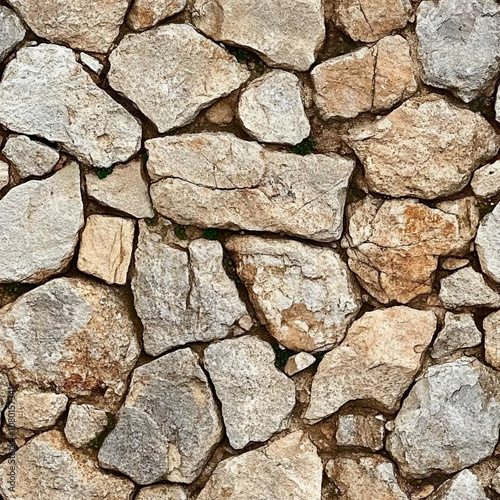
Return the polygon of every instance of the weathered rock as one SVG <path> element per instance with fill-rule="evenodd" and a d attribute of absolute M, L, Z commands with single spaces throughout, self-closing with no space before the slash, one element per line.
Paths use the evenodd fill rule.
<path fill-rule="evenodd" d="M 229 96 L 218 101 L 209 108 L 206 112 L 205 117 L 212 123 L 219 125 L 227 125 L 231 123 L 235 117 L 237 100 L 237 95 L 233 94 Z"/>
<path fill-rule="evenodd" d="M 245 130 L 253 137 L 262 142 L 276 143 L 294 145 L 299 143 L 310 134 L 310 125 L 306 115 L 302 101 L 300 80 L 293 74 L 288 72 L 276 70 L 252 81 L 246 89 L 241 94 L 238 107 L 238 115 Z"/>
<path fill-rule="evenodd" d="M 126 381 L 140 353 L 138 334 L 125 299 L 113 289 L 94 281 L 70 278 L 58 278 L 23 294 L 19 299 L 0 310 L 0 370 L 9 370 L 9 376 L 14 385 L 35 384 L 42 388 L 63 393 L 72 398 L 82 396 L 94 404 L 104 408 L 113 408 L 126 390 Z"/>
<path fill-rule="evenodd" d="M 150 187 L 154 206 L 159 213 L 181 224 L 202 227 L 281 232 L 321 241 L 331 241 L 339 238 L 342 233 L 344 207 L 347 188 L 354 166 L 354 161 L 334 154 L 301 156 L 290 153 L 265 150 L 256 143 L 243 141 L 230 134 L 215 134 L 206 133 L 164 137 L 150 140 L 145 143 L 149 153 L 148 170 L 152 179 L 157 181 Z"/>
<path fill-rule="evenodd" d="M 0 412 L 3 411 L 7 403 L 12 397 L 13 394 L 10 388 L 8 377 L 4 373 L 0 373 Z"/>
<path fill-rule="evenodd" d="M 400 470 L 404 475 L 419 478 L 427 477 L 435 473 L 450 474 L 476 463 L 492 454 L 499 438 L 500 416 L 500 381 L 498 373 L 482 364 L 474 358 L 463 357 L 458 360 L 438 365 L 430 366 L 411 389 L 394 421 L 394 431 L 390 434 L 386 443 L 387 448 L 398 464 Z"/>
<path fill-rule="evenodd" d="M 134 494 L 135 486 L 132 482 L 124 478 L 111 475 L 104 472 L 98 468 L 96 463 L 86 455 L 70 447 L 66 442 L 62 433 L 55 431 L 49 431 L 34 438 L 27 444 L 17 451 L 15 457 L 15 486 L 13 492 L 8 474 L 11 465 L 7 459 L 0 466 L 0 492 L 5 500 L 130 500 Z"/>
<path fill-rule="evenodd" d="M 325 27 L 323 9 L 321 0 L 308 0 L 290 3 L 286 0 L 194 0 L 193 21 L 198 28 L 213 39 L 235 45 L 247 47 L 257 52 L 270 66 L 306 72 L 314 62 L 316 54 L 321 47 L 325 38 Z"/>
<path fill-rule="evenodd" d="M 440 266 L 443 269 L 451 271 L 459 269 L 464 267 L 470 264 L 470 263 L 469 259 L 465 258 L 450 257 L 446 257 L 441 261 Z"/>
<path fill-rule="evenodd" d="M 372 42 L 377 40 L 397 29 L 405 27 L 409 20 L 412 10 L 411 4 L 409 0 L 337 0 L 334 4 L 333 20 L 336 26 L 340 28 L 354 40 L 359 41 Z"/>
<path fill-rule="evenodd" d="M 394 300 L 404 304 L 419 295 L 431 292 L 434 272 L 438 265 L 439 256 L 462 251 L 467 248 L 475 234 L 479 216 L 476 202 L 471 198 L 461 198 L 434 210 L 413 199 L 389 200 L 385 201 L 368 196 L 361 201 L 348 206 L 347 210 L 348 226 L 346 235 L 341 244 L 347 249 L 349 267 L 357 276 L 364 288 L 380 302 L 387 303 Z"/>
<path fill-rule="evenodd" d="M 149 28 L 157 24 L 161 21 L 182 11 L 186 7 L 187 0 L 134 0 L 132 8 L 127 17 L 127 24 L 134 30 L 141 30 Z"/>
<path fill-rule="evenodd" d="M 450 312 L 446 312 L 445 317 L 445 323 L 443 328 L 438 334 L 431 350 L 431 356 L 434 358 L 441 358 L 449 355 L 460 349 L 477 346 L 482 343 L 482 335 L 475 323 L 472 313 L 461 313 L 455 314 Z"/>
<path fill-rule="evenodd" d="M 23 26 L 21 21 L 14 11 L 4 6 L 0 6 L 0 62 L 4 60 L 15 47 L 24 39 L 26 31 Z"/>
<path fill-rule="evenodd" d="M 425 350 L 431 342 L 436 329 L 436 317 L 432 311 L 420 311 L 403 306 L 395 307 L 367 312 L 350 327 L 346 337 L 341 346 L 327 353 L 320 363 L 312 384 L 310 404 L 304 418 L 311 423 L 315 423 L 339 410 L 347 401 L 366 400 L 390 412 L 398 409 L 401 398 L 412 382 L 420 367 Z"/>
<path fill-rule="evenodd" d="M 247 287 L 251 301 L 261 322 L 266 326 L 271 334 L 284 346 L 295 351 L 317 351 L 328 350 L 341 342 L 347 329 L 360 309 L 361 301 L 358 287 L 347 266 L 333 249 L 325 247 L 314 247 L 292 240 L 272 239 L 250 236 L 235 236 L 229 238 L 225 243 L 235 262 L 238 275 Z"/>
<path fill-rule="evenodd" d="M 452 478 L 442 484 L 437 491 L 428 498 L 428 500 L 458 500 L 462 499 L 473 500 L 488 500 L 483 488 L 481 487 L 479 479 L 474 473 L 467 469 L 465 469 Z"/>
<path fill-rule="evenodd" d="M 243 336 L 238 338 L 225 340 L 209 345 L 204 353 L 204 364 L 214 385 L 217 396 L 222 404 L 222 413 L 227 435 L 232 448 L 241 449 L 251 442 L 265 442 L 275 433 L 288 428 L 290 415 L 295 405 L 295 386 L 292 380 L 275 368 L 275 355 L 271 346 L 257 337 Z"/>
<path fill-rule="evenodd" d="M 198 33 L 192 26 L 185 24 L 167 24 L 144 32 L 126 35 L 109 57 L 111 66 L 108 76 L 110 86 L 134 102 L 143 113 L 154 122 L 161 133 L 187 124 L 193 120 L 201 110 L 207 107 L 219 98 L 227 95 L 242 85 L 251 76 L 245 68 L 237 63 L 236 59 L 218 45 Z"/>
<path fill-rule="evenodd" d="M 135 500 L 188 500 L 188 496 L 186 492 L 182 486 L 174 485 L 156 485 L 144 488 L 140 490 Z"/>
<path fill-rule="evenodd" d="M 412 98 L 386 116 L 366 125 L 362 125 L 351 129 L 345 138 L 363 164 L 369 188 L 379 193 L 394 197 L 411 196 L 427 199 L 447 196 L 459 191 L 467 185 L 474 170 L 495 156 L 500 146 L 500 137 L 486 120 L 478 113 L 456 107 L 440 96 L 430 95 L 423 97 Z"/>
<path fill-rule="evenodd" d="M 496 470 L 491 482 L 491 486 L 494 490 L 496 493 L 500 493 L 500 468 L 499 466 Z"/>
<path fill-rule="evenodd" d="M 66 438 L 71 445 L 77 448 L 83 447 L 89 444 L 101 434 L 106 428 L 108 424 L 108 417 L 106 412 L 91 405 L 85 404 L 80 404 L 72 403 L 69 409 L 67 420 L 64 429 L 64 433 Z"/>
<path fill-rule="evenodd" d="M 316 358 L 312 355 L 306 352 L 299 352 L 299 353 L 290 357 L 285 364 L 284 371 L 288 376 L 292 376 L 310 367 L 316 362 Z"/>
<path fill-rule="evenodd" d="M 96 73 L 99 74 L 101 73 L 103 69 L 103 65 L 101 61 L 98 59 L 85 53 L 86 52 L 81 52 L 80 55 L 80 62 Z"/>
<path fill-rule="evenodd" d="M 335 439 L 338 446 L 347 447 L 358 447 L 367 448 L 373 451 L 377 451 L 382 449 L 384 445 L 385 427 L 384 429 L 385 420 L 382 415 L 343 414 L 338 416 L 337 425 L 337 429 Z"/>
<path fill-rule="evenodd" d="M 329 461 L 326 466 L 326 471 L 330 480 L 334 481 L 340 491 L 340 499 L 345 500 L 364 500 L 368 499 L 375 500 L 408 500 L 407 496 L 401 489 L 397 480 L 392 462 L 378 455 L 354 455 L 352 456 L 342 457 Z"/>
<path fill-rule="evenodd" d="M 37 283 L 65 269 L 72 258 L 78 239 L 79 231 L 84 224 L 83 207 L 80 189 L 80 171 L 77 164 L 71 163 L 47 179 L 43 180 L 32 180 L 11 189 L 0 201 L 0 283 L 17 282 Z"/>
<path fill-rule="evenodd" d="M 465 307 L 487 307 L 496 308 L 500 307 L 500 294 L 490 288 L 481 274 L 475 271 L 472 267 L 468 266 L 459 270 L 448 276 L 441 279 L 439 296 L 444 305 L 447 309 L 455 309 Z"/>
<path fill-rule="evenodd" d="M 114 163 L 125 161 L 139 149 L 141 144 L 141 127 L 137 120 L 92 81 L 90 76 L 76 60 L 76 55 L 72 50 L 58 45 L 42 44 L 37 46 L 20 49 L 15 58 L 6 66 L 0 86 L 0 123 L 18 133 L 43 137 L 50 141 L 58 143 L 67 151 L 87 163 L 100 168 L 106 168 Z"/>
<path fill-rule="evenodd" d="M 149 186 L 142 173 L 141 162 L 133 159 L 130 163 L 114 166 L 113 173 L 103 179 L 99 179 L 93 172 L 87 173 L 85 177 L 87 192 L 88 196 L 105 206 L 119 210 L 132 216 L 138 218 L 150 218 L 154 217 L 154 213 L 149 193 Z"/>
<path fill-rule="evenodd" d="M 500 204 L 497 204 L 492 212 L 485 215 L 478 228 L 475 245 L 482 271 L 493 280 L 500 283 Z"/>
<path fill-rule="evenodd" d="M 418 52 L 423 68 L 422 78 L 425 84 L 450 90 L 467 103 L 481 95 L 492 93 L 495 81 L 500 71 L 500 6 L 493 0 L 439 0 L 438 2 L 426 0 L 420 4 L 417 14 L 416 32 L 418 39 Z"/>
<path fill-rule="evenodd" d="M 300 430 L 279 439 L 265 446 L 222 461 L 218 465 L 197 499 L 202 500 L 222 499 L 229 500 L 281 500 L 288 498 L 295 500 L 321 500 L 322 465 L 315 446 L 311 442 Z"/>
<path fill-rule="evenodd" d="M 9 184 L 10 180 L 9 169 L 9 165 L 6 163 L 0 160 L 0 190 L 1 190 Z"/>
<path fill-rule="evenodd" d="M 311 73 L 315 89 L 314 100 L 323 118 L 327 119 L 338 116 L 346 118 L 352 118 L 363 112 L 375 112 L 391 108 L 402 100 L 411 96 L 417 89 L 417 83 L 410 52 L 409 43 L 402 37 L 398 35 L 384 38 L 371 48 L 365 47 L 353 52 L 333 58 L 315 67 Z"/>
<path fill-rule="evenodd" d="M 109 50 L 118 34 L 129 4 L 129 0 L 72 0 L 68 2 L 64 0 L 10 0 L 10 4 L 16 9 L 24 20 L 37 35 L 55 43 L 66 44 L 75 49 L 104 53 Z"/>
<path fill-rule="evenodd" d="M 485 318 L 483 323 L 484 333 L 484 337 L 485 359 L 489 364 L 498 369 L 500 369 L 500 312 L 498 311 L 491 314 Z"/>
<path fill-rule="evenodd" d="M 500 161 L 495 162 L 484 166 L 475 171 L 471 182 L 471 186 L 476 196 L 480 198 L 489 198 L 497 195 L 500 191 Z"/>
<path fill-rule="evenodd" d="M 226 337 L 229 333 L 229 328 L 247 313 L 245 306 L 239 297 L 236 286 L 225 273 L 223 266 L 223 250 L 220 242 L 200 239 L 191 242 L 186 251 L 170 244 L 162 234 L 162 224 L 151 228 L 141 221 L 139 225 L 139 237 L 138 246 L 135 252 L 135 267 L 132 279 L 132 288 L 135 300 L 135 307 L 144 327 L 143 338 L 145 351 L 154 357 L 170 349 L 192 342 L 206 342 Z"/>
<path fill-rule="evenodd" d="M 99 452 L 100 465 L 120 472 L 129 476 L 138 484 L 145 485 L 164 479 L 175 482 L 190 483 L 195 480 L 221 438 L 223 433 L 219 412 L 205 374 L 199 365 L 198 356 L 190 349 L 180 349 L 135 369 L 129 392 L 120 412 L 118 424 L 105 440 Z"/>

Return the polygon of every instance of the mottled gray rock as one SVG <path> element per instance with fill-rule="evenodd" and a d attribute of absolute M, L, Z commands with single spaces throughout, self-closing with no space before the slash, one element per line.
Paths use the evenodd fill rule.
<path fill-rule="evenodd" d="M 275 433 L 286 429 L 289 425 L 289 417 L 295 405 L 295 386 L 292 380 L 275 368 L 275 355 L 271 346 L 257 337 L 243 336 L 233 339 L 228 339 L 209 345 L 204 353 L 204 365 L 208 371 L 218 397 L 222 404 L 222 413 L 229 442 L 233 448 L 240 449 L 252 442 L 265 442 Z"/>
<path fill-rule="evenodd" d="M 496 282 L 500 282 L 500 204 L 497 204 L 492 212 L 485 215 L 478 228 L 475 245 L 482 271 L 488 276 Z"/>
<path fill-rule="evenodd" d="M 385 426 L 385 418 L 381 415 L 342 414 L 338 416 L 337 423 L 337 430 L 335 435 L 336 445 L 344 447 L 358 447 L 367 448 L 373 451 L 380 451 L 384 446 Z"/>
<path fill-rule="evenodd" d="M 84 223 L 83 206 L 80 189 L 80 171 L 77 164 L 71 163 L 45 180 L 32 180 L 12 188 L 0 201 L 0 283 L 17 282 L 25 282 L 36 283 L 62 271 L 67 267 L 73 255 L 78 240 L 79 232 Z"/>
<path fill-rule="evenodd" d="M 188 495 L 183 487 L 178 485 L 156 485 L 140 489 L 138 494 L 135 500 L 188 500 Z"/>
<path fill-rule="evenodd" d="M 435 493 L 434 492 L 427 500 L 488 500 L 484 490 L 482 487 L 478 478 L 472 471 L 465 469 L 457 474 L 452 478 L 442 484 Z"/>
<path fill-rule="evenodd" d="M 458 360 L 438 365 L 430 366 L 417 381 L 404 401 L 402 407 L 394 421 L 394 431 L 388 436 L 386 447 L 398 463 L 400 471 L 405 475 L 415 478 L 424 478 L 436 473 L 450 474 L 476 463 L 492 454 L 499 438 L 500 416 L 500 381 L 498 373 L 482 364 L 474 358 L 464 357 Z"/>
<path fill-rule="evenodd" d="M 80 404 L 72 403 L 69 409 L 66 424 L 64 428 L 64 433 L 66 438 L 71 445 L 77 448 L 83 447 L 89 444 L 103 432 L 108 424 L 108 417 L 106 412 L 91 405 L 85 404 Z"/>
<path fill-rule="evenodd" d="M 76 60 L 76 55 L 72 50 L 58 45 L 42 44 L 38 46 L 21 48 L 15 58 L 6 66 L 0 86 L 0 123 L 18 133 L 42 137 L 52 142 L 58 143 L 67 151 L 87 163 L 100 168 L 106 168 L 114 163 L 126 161 L 140 148 L 142 131 L 139 122 L 93 82 L 90 76 Z"/>
<path fill-rule="evenodd" d="M 421 3 L 417 12 L 416 32 L 418 39 L 418 54 L 423 66 L 423 80 L 426 84 L 441 88 L 449 89 L 467 103 L 483 94 L 492 94 L 494 83 L 500 71 L 500 5 L 493 0 L 444 0 L 434 1 L 426 0 Z"/>
<path fill-rule="evenodd" d="M 141 33 L 127 34 L 109 57 L 111 66 L 108 76 L 110 86 L 134 102 L 143 113 L 154 122 L 161 133 L 187 124 L 193 120 L 201 110 L 207 107 L 221 97 L 226 96 L 239 87 L 249 78 L 250 74 L 243 66 L 238 64 L 235 58 L 218 45 L 198 33 L 192 26 L 185 24 L 167 24 Z"/>
<path fill-rule="evenodd" d="M 26 31 L 21 21 L 14 11 L 4 6 L 0 6 L 0 62 L 4 60 L 15 47 L 24 39 Z"/>
<path fill-rule="evenodd" d="M 312 355 L 306 352 L 301 352 L 297 354 L 290 357 L 285 364 L 284 371 L 288 376 L 292 376 L 306 369 L 311 366 L 316 362 L 316 358 Z"/>
<path fill-rule="evenodd" d="M 500 161 L 495 162 L 484 166 L 476 170 L 471 181 L 471 186 L 476 196 L 480 198 L 489 198 L 497 195 L 500 191 Z"/>
<path fill-rule="evenodd" d="M 161 21 L 182 11 L 186 7 L 187 0 L 134 0 L 132 8 L 127 17 L 127 23 L 133 30 L 142 30 L 153 26 L 157 24 Z"/>
<path fill-rule="evenodd" d="M 1 190 L 8 185 L 10 181 L 9 166 L 8 164 L 0 160 L 0 190 Z"/>
<path fill-rule="evenodd" d="M 100 466 L 118 471 L 130 477 L 138 484 L 145 485 L 165 479 L 173 482 L 190 483 L 195 480 L 223 435 L 223 430 L 219 412 L 205 374 L 199 365 L 198 356 L 190 349 L 180 349 L 135 369 L 129 392 L 120 412 L 117 426 L 106 438 L 99 452 Z"/>

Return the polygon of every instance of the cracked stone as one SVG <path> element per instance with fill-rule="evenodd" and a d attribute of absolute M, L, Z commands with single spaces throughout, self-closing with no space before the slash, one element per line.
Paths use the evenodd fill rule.
<path fill-rule="evenodd" d="M 495 312 L 486 317 L 483 322 L 484 334 L 484 338 L 485 360 L 495 368 L 500 369 L 500 312 Z"/>
<path fill-rule="evenodd" d="M 21 21 L 14 11 L 2 5 L 0 8 L 0 62 L 2 62 L 9 54 L 25 37 L 26 31 Z"/>
<path fill-rule="evenodd" d="M 301 352 L 297 354 L 290 357 L 285 364 L 284 371 L 288 376 L 292 376 L 310 367 L 316 362 L 316 358 L 312 355 L 306 352 Z"/>
<path fill-rule="evenodd" d="M 87 404 L 80 404 L 72 403 L 69 409 L 66 424 L 64 428 L 64 433 L 66 438 L 71 445 L 77 448 L 81 448 L 88 445 L 102 433 L 108 425 L 108 417 L 106 412 L 91 405 Z"/>
<path fill-rule="evenodd" d="M 338 446 L 347 447 L 358 447 L 367 448 L 373 451 L 379 451 L 384 447 L 385 427 L 385 418 L 381 415 L 369 415 L 345 414 L 338 416 L 337 425 L 337 429 L 335 439 Z"/>
<path fill-rule="evenodd" d="M 127 17 L 127 23 L 132 29 L 137 31 L 149 28 L 157 24 L 163 20 L 180 12 L 186 7 L 187 0 L 135 0 L 131 9 Z"/>
<path fill-rule="evenodd" d="M 500 257 L 499 253 L 500 243 L 500 204 L 497 204 L 492 212 L 485 215 L 478 228 L 475 241 L 475 245 L 482 271 L 489 277 L 495 281 L 500 283 Z"/>
<path fill-rule="evenodd" d="M 0 160 L 0 190 L 1 190 L 8 185 L 10 181 L 9 166 L 8 164 Z"/>
<path fill-rule="evenodd" d="M 188 500 L 188 495 L 185 490 L 182 486 L 174 485 L 156 485 L 140 489 L 138 494 L 135 500 Z"/>
<path fill-rule="evenodd" d="M 452 478 L 446 481 L 439 487 L 437 491 L 428 498 L 428 500 L 458 500 L 462 499 L 473 500 L 488 500 L 478 478 L 472 471 L 465 469 L 457 474 Z"/>
<path fill-rule="evenodd" d="M 477 197 L 482 198 L 490 198 L 495 196 L 500 193 L 500 160 L 487 165 L 476 170 L 471 181 L 471 187 Z"/>

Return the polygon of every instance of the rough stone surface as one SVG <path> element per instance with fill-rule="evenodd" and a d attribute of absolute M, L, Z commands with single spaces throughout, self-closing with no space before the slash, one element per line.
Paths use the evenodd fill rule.
<path fill-rule="evenodd" d="M 140 350 L 137 332 L 125 301 L 114 289 L 94 281 L 71 278 L 58 278 L 27 292 L 14 302 L 1 309 L 0 318 L 0 369 L 9 371 L 9 378 L 14 385 L 30 384 L 63 393 L 72 398 L 81 396 L 104 408 L 113 407 L 126 390 L 126 381 L 139 356 Z"/>
<path fill-rule="evenodd" d="M 499 251 L 500 247 L 500 204 L 497 204 L 492 212 L 485 215 L 478 228 L 475 245 L 482 271 L 488 276 L 495 281 L 500 283 L 500 255 Z"/>
<path fill-rule="evenodd" d="M 404 475 L 416 478 L 427 477 L 435 473 L 451 474 L 478 462 L 492 453 L 498 441 L 500 422 L 500 381 L 498 373 L 482 364 L 474 358 L 463 357 L 458 360 L 429 367 L 412 388 L 394 422 L 394 431 L 388 437 L 387 448 L 398 464 L 400 470 Z"/>
<path fill-rule="evenodd" d="M 420 4 L 417 14 L 416 32 L 418 39 L 418 54 L 423 66 L 423 80 L 426 84 L 450 90 L 467 103 L 485 93 L 492 93 L 495 81 L 500 71 L 500 5 L 493 0 L 443 0 L 435 1 L 425 0 Z"/>
<path fill-rule="evenodd" d="M 472 500 L 488 500 L 478 478 L 474 473 L 467 469 L 465 469 L 452 478 L 442 484 L 435 493 L 430 496 L 428 500 L 459 500 L 463 499 Z"/>
<path fill-rule="evenodd" d="M 188 500 L 188 496 L 186 492 L 182 486 L 174 485 L 156 485 L 151 487 L 142 488 L 137 495 L 136 500 Z"/>
<path fill-rule="evenodd" d="M 190 349 L 181 349 L 139 367 L 134 372 L 129 392 L 120 412 L 118 424 L 105 440 L 99 452 L 99 462 L 103 467 L 113 469 L 129 476 L 138 484 L 145 485 L 164 479 L 175 482 L 189 483 L 195 480 L 221 438 L 223 433 L 219 412 L 205 374 L 199 365 L 198 356 Z"/>
<path fill-rule="evenodd" d="M 108 424 L 108 417 L 106 412 L 91 405 L 85 404 L 78 404 L 74 403 L 70 406 L 64 431 L 65 436 L 69 443 L 76 448 L 80 448 L 89 444 L 103 432 Z"/>
<path fill-rule="evenodd" d="M 0 190 L 1 190 L 8 185 L 10 181 L 9 166 L 8 164 L 0 160 Z"/>
<path fill-rule="evenodd" d="M 500 161 L 495 162 L 484 166 L 476 170 L 471 181 L 471 186 L 475 195 L 479 198 L 489 198 L 495 196 L 500 193 Z"/>
<path fill-rule="evenodd" d="M 432 311 L 420 311 L 403 306 L 367 312 L 350 327 L 346 337 L 341 346 L 327 353 L 320 363 L 312 384 L 310 404 L 304 418 L 311 423 L 315 423 L 339 410 L 348 401 L 365 400 L 388 411 L 397 411 L 402 396 L 412 382 L 420 367 L 425 351 L 431 342 L 436 329 L 436 317 Z"/>
<path fill-rule="evenodd" d="M 354 150 L 364 166 L 367 182 L 371 190 L 393 197 L 411 196 L 428 199 L 450 195 L 463 189 L 469 181 L 474 170 L 495 156 L 500 146 L 500 137 L 491 126 L 480 114 L 464 109 L 456 107 L 440 96 L 430 95 L 423 97 L 412 98 L 386 116 L 366 125 L 355 127 L 349 131 L 346 140 Z"/>
<path fill-rule="evenodd" d="M 80 189 L 80 171 L 77 164 L 71 163 L 45 180 L 32 180 L 11 189 L 0 201 L 0 283 L 17 282 L 37 283 L 65 269 L 73 256 L 79 233 L 84 221 L 83 214 L 83 206 Z"/>
<path fill-rule="evenodd" d="M 194 0 L 193 21 L 198 28 L 212 38 L 233 45 L 248 47 L 256 52 L 271 66 L 306 72 L 315 61 L 316 53 L 321 47 L 325 38 L 325 26 L 323 9 L 321 0 L 307 0 L 291 3 L 286 0 Z"/>
<path fill-rule="evenodd" d="M 161 21 L 182 11 L 186 7 L 187 0 L 134 0 L 132 8 L 127 17 L 127 24 L 134 30 L 141 30 L 149 28 L 157 24 Z"/>
<path fill-rule="evenodd" d="M 483 322 L 484 334 L 485 359 L 489 364 L 498 369 L 500 369 L 500 312 L 496 312 L 491 314 L 485 318 Z"/>
<path fill-rule="evenodd" d="M 4 6 L 0 6 L 0 62 L 4 60 L 15 47 L 24 39 L 26 31 L 23 26 L 21 21 L 14 11 Z"/>
<path fill-rule="evenodd" d="M 4 409 L 8 401 L 11 397 L 12 395 L 10 392 L 10 386 L 8 378 L 4 373 L 0 373 L 0 411 L 1 413 Z"/>
<path fill-rule="evenodd" d="M 284 371 L 288 376 L 292 376 L 310 367 L 316 362 L 316 358 L 312 355 L 306 352 L 301 352 L 297 354 L 290 357 L 285 364 Z"/>
<path fill-rule="evenodd" d="M 250 76 L 249 72 L 236 62 L 235 58 L 218 45 L 198 33 L 193 27 L 186 24 L 168 24 L 140 33 L 126 35 L 109 57 L 111 68 L 108 74 L 109 84 L 116 90 L 134 102 L 143 113 L 154 122 L 160 132 L 164 132 L 191 122 L 201 110 L 240 87 Z"/>
<path fill-rule="evenodd" d="M 300 430 L 279 439 L 265 446 L 222 461 L 217 467 L 197 499 L 202 500 L 222 499 L 227 500 L 282 500 L 286 498 L 297 500 L 321 500 L 322 468 L 321 460 L 314 445 Z"/>
<path fill-rule="evenodd" d="M 67 151 L 87 163 L 100 168 L 106 168 L 114 163 L 126 161 L 139 150 L 141 139 L 141 127 L 137 120 L 92 81 L 90 76 L 76 60 L 76 56 L 72 50 L 58 45 L 42 44 L 34 47 L 27 47 L 18 51 L 16 57 L 6 66 L 0 86 L 0 123 L 18 133 L 42 137 L 52 142 L 58 143 Z"/>
<path fill-rule="evenodd" d="M 275 355 L 271 346 L 267 343 L 253 336 L 244 336 L 234 339 L 228 339 L 210 345 L 204 352 L 204 364 L 214 385 L 217 396 L 222 404 L 222 413 L 227 435 L 232 448 L 241 449 L 251 442 L 262 442 L 267 440 L 275 433 L 285 429 L 289 426 L 289 417 L 295 405 L 295 386 L 292 380 L 276 369 L 274 365 Z"/>
<path fill-rule="evenodd" d="M 365 47 L 353 52 L 333 58 L 315 67 L 311 73 L 315 90 L 314 99 L 321 115 L 325 119 L 336 117 L 352 118 L 363 112 L 375 112 L 391 108 L 402 100 L 411 96 L 417 89 L 417 82 L 408 42 L 402 37 L 398 35 L 384 38 L 371 48 Z"/>
<path fill-rule="evenodd" d="M 153 139 L 146 142 L 149 158 L 147 168 L 154 182 L 150 190 L 154 206 L 160 214 L 181 224 L 212 228 L 243 229 L 258 231 L 281 232 L 319 241 L 331 241 L 339 238 L 342 234 L 344 206 L 347 188 L 354 166 L 354 161 L 334 154 L 300 156 L 296 154 L 265 150 L 256 143 L 243 141 L 230 134 L 215 134 L 206 133 L 183 135 Z"/>
<path fill-rule="evenodd" d="M 96 463 L 86 455 L 70 447 L 66 442 L 62 433 L 55 431 L 49 431 L 33 438 L 30 442 L 17 451 L 15 456 L 16 468 L 16 483 L 14 492 L 10 490 L 9 477 L 7 473 L 12 465 L 6 459 L 0 466 L 0 492 L 5 500 L 131 500 L 135 488 L 132 482 L 124 478 L 111 475 L 99 470 Z"/>
<path fill-rule="evenodd" d="M 337 425 L 337 429 L 335 437 L 338 446 L 347 447 L 358 447 L 367 448 L 373 451 L 378 451 L 382 449 L 384 445 L 384 440 L 385 432 L 384 428 L 385 420 L 382 415 L 369 415 L 346 414 L 338 416 Z"/>
<path fill-rule="evenodd" d="M 103 69 L 103 65 L 100 60 L 90 55 L 83 52 L 81 53 L 80 54 L 80 60 L 83 64 L 96 73 L 99 74 L 101 73 Z"/>
<path fill-rule="evenodd" d="M 247 287 L 250 299 L 261 321 L 281 344 L 290 349 L 297 351 L 315 351 L 328 350 L 341 342 L 345 335 L 346 330 L 360 309 L 361 302 L 359 290 L 353 276 L 337 252 L 330 248 L 310 246 L 293 240 L 272 239 L 250 236 L 235 236 L 228 239 L 225 245 L 233 257 L 238 275 Z"/>

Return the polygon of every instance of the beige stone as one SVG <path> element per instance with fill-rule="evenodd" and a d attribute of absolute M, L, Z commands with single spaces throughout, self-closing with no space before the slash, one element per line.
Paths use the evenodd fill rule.
<path fill-rule="evenodd" d="M 486 165 L 476 170 L 471 181 L 471 187 L 477 197 L 482 198 L 490 198 L 496 196 L 500 191 L 500 160 L 493 163 Z"/>
<path fill-rule="evenodd" d="M 306 352 L 301 352 L 297 354 L 290 357 L 285 364 L 284 371 L 288 376 L 292 376 L 306 369 L 316 362 L 316 358 L 312 355 Z"/>
<path fill-rule="evenodd" d="M 134 0 L 132 8 L 127 17 L 127 23 L 133 30 L 141 30 L 149 28 L 157 24 L 163 20 L 180 12 L 186 7 L 186 0 Z"/>
<path fill-rule="evenodd" d="M 358 447 L 367 448 L 373 451 L 380 451 L 384 446 L 385 426 L 384 428 L 385 420 L 383 415 L 366 415 L 354 414 L 347 414 L 339 415 L 337 419 L 337 428 L 335 436 L 336 444 L 343 447 Z"/>
<path fill-rule="evenodd" d="M 233 96 L 229 96 L 225 98 L 218 101 L 214 104 L 207 110 L 205 115 L 208 120 L 212 123 L 219 125 L 226 125 L 230 124 L 233 120 L 235 115 L 236 107 L 236 100 Z"/>
<path fill-rule="evenodd" d="M 91 405 L 85 404 L 80 404 L 72 403 L 69 409 L 66 424 L 64 428 L 64 434 L 69 443 L 76 448 L 80 448 L 89 444 L 103 432 L 108 424 L 108 416 L 106 412 Z"/>
<path fill-rule="evenodd" d="M 0 190 L 1 190 L 8 185 L 10 181 L 9 166 L 8 164 L 0 160 Z"/>
<path fill-rule="evenodd" d="M 182 486 L 176 485 L 156 485 L 140 489 L 135 500 L 188 500 L 188 495 L 186 491 Z"/>
<path fill-rule="evenodd" d="M 489 364 L 498 369 L 500 369 L 500 312 L 496 311 L 485 318 L 483 323 L 484 333 L 485 359 Z"/>

